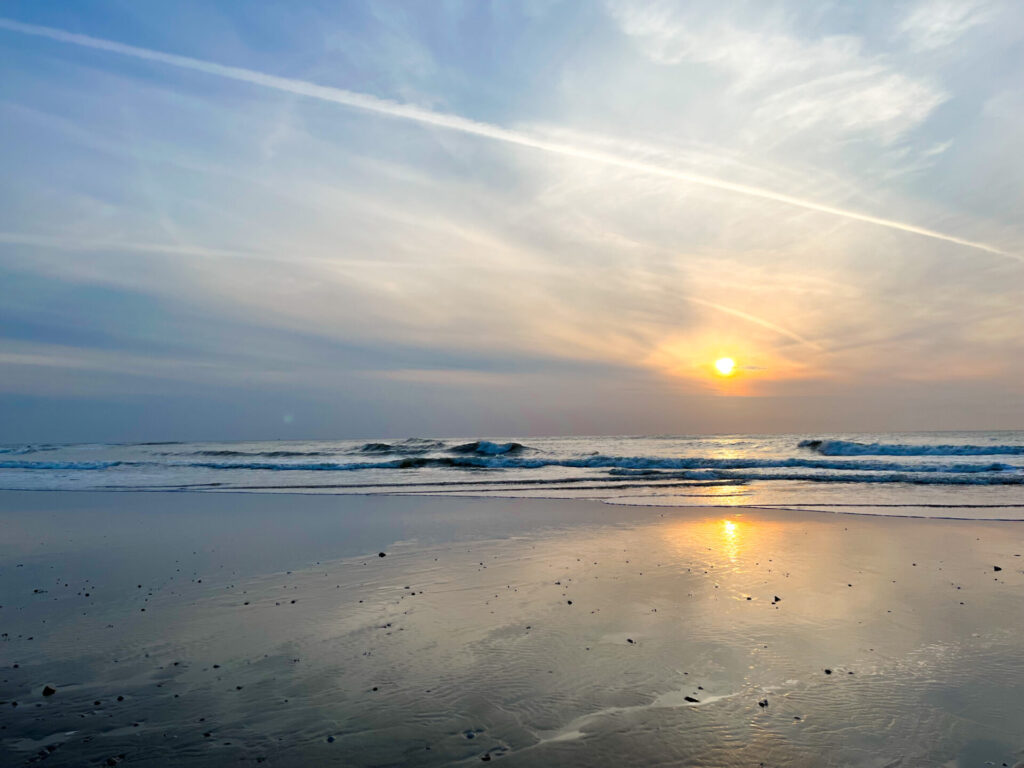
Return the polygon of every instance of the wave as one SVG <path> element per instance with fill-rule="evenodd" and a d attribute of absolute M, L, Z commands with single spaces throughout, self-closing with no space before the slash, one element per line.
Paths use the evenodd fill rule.
<path fill-rule="evenodd" d="M 102 470 L 124 465 L 138 465 L 138 462 L 109 461 L 105 462 L 44 462 L 7 460 L 9 461 L 0 461 L 0 469 L 50 470 L 87 471 Z"/>
<path fill-rule="evenodd" d="M 525 458 L 503 455 L 436 457 L 408 457 L 376 462 L 339 463 L 335 462 L 301 463 L 239 462 L 196 462 L 185 466 L 210 469 L 281 471 L 351 471 L 381 469 L 449 468 L 466 469 L 536 469 L 547 467 L 606 469 L 613 475 L 667 476 L 666 471 L 769 469 L 819 469 L 862 473 L 877 472 L 912 474 L 1009 474 L 1021 472 L 1024 468 L 1000 463 L 972 464 L 903 464 L 898 462 L 813 459 L 728 459 L 694 458 L 617 457 L 600 455 L 577 458 Z M 773 473 L 765 477 L 780 477 Z"/>
<path fill-rule="evenodd" d="M 708 468 L 713 469 L 799 468 L 850 471 L 868 471 L 928 473 L 982 473 L 1024 470 L 1024 467 L 997 462 L 981 464 L 906 464 L 897 462 L 801 459 L 707 459 L 703 458 L 657 459 L 634 458 L 630 459 L 612 459 L 616 464 L 609 474 L 622 475 L 660 475 L 663 470 Z"/>
<path fill-rule="evenodd" d="M 199 468 L 222 470 L 302 471 L 351 471 L 381 469 L 412 469 L 428 467 L 476 469 L 490 468 L 480 460 L 443 457 L 408 457 L 378 462 L 364 462 L 342 463 L 329 462 L 317 463 L 285 464 L 258 462 L 195 462 L 184 466 Z"/>
<path fill-rule="evenodd" d="M 495 456 L 520 454 L 533 449 L 516 442 L 496 443 L 484 439 L 448 447 L 443 441 L 412 438 L 395 443 L 377 442 L 366 443 L 356 449 L 355 453 L 378 455 L 399 454 L 412 455 L 444 450 L 451 453 L 481 456 Z"/>
<path fill-rule="evenodd" d="M 409 438 L 395 443 L 375 442 L 365 443 L 354 451 L 355 453 L 384 455 L 393 453 L 406 454 L 420 454 L 444 449 L 446 444 L 442 441 L 418 438 Z"/>
<path fill-rule="evenodd" d="M 270 458 L 289 458 L 334 455 L 333 452 L 313 451 L 269 451 L 263 452 L 257 451 L 215 450 L 202 450 L 187 453 L 167 454 L 162 455 L 218 457 L 247 457 Z"/>
<path fill-rule="evenodd" d="M 806 448 L 827 456 L 897 455 L 902 456 L 955 456 L 1024 455 L 1024 445 L 975 445 L 967 444 L 925 445 L 873 443 L 863 443 L 852 441 L 809 439 L 798 442 L 798 447 Z"/>
<path fill-rule="evenodd" d="M 0 455 L 25 455 L 40 452 L 57 450 L 61 446 L 47 445 L 21 445 L 19 446 L 14 446 L 0 447 Z"/>
<path fill-rule="evenodd" d="M 485 440 L 479 440 L 469 443 L 453 446 L 447 449 L 451 452 L 462 454 L 474 454 L 482 456 L 494 456 L 514 454 L 519 454 L 533 449 L 516 442 L 500 443 L 495 443 Z"/>
<path fill-rule="evenodd" d="M 1020 474 L 987 476 L 951 474 L 945 475 L 930 475 L 907 473 L 861 474 L 794 474 L 708 472 L 696 479 L 728 479 L 733 478 L 746 481 L 767 480 L 789 480 L 822 483 L 846 483 L 851 484 L 874 483 L 899 483 L 919 485 L 1024 485 L 1024 475 Z M 703 477 L 710 474 L 714 477 Z"/>

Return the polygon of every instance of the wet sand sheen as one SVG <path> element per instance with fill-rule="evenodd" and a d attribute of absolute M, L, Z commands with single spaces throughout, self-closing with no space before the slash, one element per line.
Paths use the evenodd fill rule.
<path fill-rule="evenodd" d="M 613 506 L 581 501 L 117 493 L 0 493 L 0 702 L 0 749 L 9 764 L 224 765 L 439 765 L 499 761 L 519 765 L 972 765 L 1024 760 L 1024 716 L 1018 696 L 1024 684 L 1024 527 L 1011 523 L 893 519 L 803 512 Z"/>

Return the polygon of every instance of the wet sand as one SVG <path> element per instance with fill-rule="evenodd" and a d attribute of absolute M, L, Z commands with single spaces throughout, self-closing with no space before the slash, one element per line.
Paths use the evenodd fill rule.
<path fill-rule="evenodd" d="M 1013 766 L 1024 756 L 1024 524 L 891 518 L 806 512 L 614 506 L 584 501 L 169 493 L 3 493 L 0 500 L 0 765 L 449 765 L 499 761 L 512 765 L 871 766 Z"/>

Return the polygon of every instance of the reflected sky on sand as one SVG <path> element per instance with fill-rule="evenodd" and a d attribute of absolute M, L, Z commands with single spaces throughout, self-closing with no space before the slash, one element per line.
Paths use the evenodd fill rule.
<path fill-rule="evenodd" d="M 620 507 L 575 501 L 164 494 L 6 495 L 2 523 L 12 535 L 0 554 L 5 583 L 2 701 L 11 702 L 0 743 L 19 765 L 53 746 L 47 765 L 79 765 L 126 754 L 133 765 L 164 765 L 171 759 L 206 766 L 264 761 L 274 765 L 449 765 L 497 759 L 512 765 L 876 766 L 1013 764 L 1024 757 L 1024 713 L 1017 704 L 1024 681 L 1024 562 L 1024 533 L 1017 524 L 854 517 L 778 511 Z M 43 698 L 42 685 L 53 684 L 58 694 Z"/>

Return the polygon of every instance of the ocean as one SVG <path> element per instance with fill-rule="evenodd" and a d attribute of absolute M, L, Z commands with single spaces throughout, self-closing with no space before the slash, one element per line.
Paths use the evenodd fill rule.
<path fill-rule="evenodd" d="M 605 437 L 466 438 L 377 440 L 30 444 L 0 445 L 0 490 L 203 491 L 214 492 L 350 494 L 416 494 L 489 497 L 586 498 L 621 504 L 760 507 L 868 514 L 1024 521 L 1024 431 L 988 431 L 984 432 Z"/>

